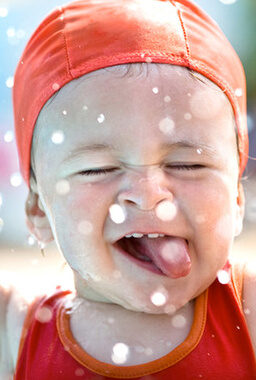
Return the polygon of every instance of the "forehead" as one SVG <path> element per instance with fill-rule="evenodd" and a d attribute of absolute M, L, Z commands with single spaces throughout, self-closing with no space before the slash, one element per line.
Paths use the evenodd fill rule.
<path fill-rule="evenodd" d="M 143 64 L 121 65 L 99 70 L 88 74 L 69 83 L 47 102 L 39 116 L 35 133 L 34 144 L 51 145 L 51 137 L 55 130 L 62 130 L 65 135 L 65 145 L 68 149 L 84 140 L 90 143 L 105 141 L 109 139 L 116 140 L 125 135 L 125 143 L 133 143 L 135 131 L 137 137 L 143 137 L 144 143 L 157 140 L 159 133 L 165 138 L 159 125 L 161 120 L 170 119 L 175 127 L 175 137 L 186 134 L 188 139 L 193 138 L 203 139 L 215 134 L 219 140 L 222 135 L 234 135 L 234 120 L 232 107 L 222 90 L 209 80 L 201 75 L 190 71 L 186 68 L 164 64 Z"/>

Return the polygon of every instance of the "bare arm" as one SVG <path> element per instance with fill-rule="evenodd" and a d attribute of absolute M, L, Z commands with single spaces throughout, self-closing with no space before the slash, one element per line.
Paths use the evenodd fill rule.
<path fill-rule="evenodd" d="M 28 304 L 21 296 L 15 288 L 11 286 L 6 286 L 0 285 L 0 380 L 9 380 L 12 374 L 13 376 L 16 365 L 19 346 L 20 339 L 23 325 L 27 310 Z"/>
<path fill-rule="evenodd" d="M 243 294 L 243 307 L 244 313 L 247 323 L 255 353 L 256 355 L 256 262 L 250 263 L 246 266 L 244 275 Z"/>

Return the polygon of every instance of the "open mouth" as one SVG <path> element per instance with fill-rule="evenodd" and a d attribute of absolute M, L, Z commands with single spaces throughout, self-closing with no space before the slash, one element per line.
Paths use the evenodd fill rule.
<path fill-rule="evenodd" d="M 124 237 L 116 242 L 116 245 L 124 251 L 130 255 L 138 259 L 139 260 L 146 262 L 152 262 L 152 260 L 147 256 L 143 243 L 140 241 L 141 239 L 130 237 L 132 238 L 126 238 Z"/>
<path fill-rule="evenodd" d="M 165 275 L 171 278 L 178 278 L 186 276 L 189 274 L 191 267 L 191 259 L 188 246 L 188 242 L 185 238 L 163 235 L 165 236 L 150 238 L 148 236 L 138 237 L 124 237 L 118 240 L 113 246 L 122 254 L 129 258 L 135 263 L 140 266 L 151 271 Z"/>
<path fill-rule="evenodd" d="M 124 237 L 116 242 L 114 246 L 118 251 L 131 259 L 138 265 L 145 269 L 157 274 L 164 275 L 164 274 L 160 268 L 155 264 L 147 254 L 145 248 L 145 247 L 141 239 L 133 238 L 134 237 L 128 238 L 130 239 Z"/>

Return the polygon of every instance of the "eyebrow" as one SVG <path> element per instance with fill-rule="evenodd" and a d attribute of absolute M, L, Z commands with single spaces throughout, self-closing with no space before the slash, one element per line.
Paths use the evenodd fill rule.
<path fill-rule="evenodd" d="M 166 151 L 170 150 L 174 148 L 178 148 L 201 149 L 205 150 L 210 154 L 215 154 L 217 150 L 213 148 L 213 147 L 203 143 L 197 143 L 190 141 L 186 140 L 182 140 L 180 141 L 176 141 L 172 143 L 165 143 L 161 145 L 162 150 L 166 150 Z M 113 151 L 118 150 L 112 145 L 104 144 L 100 144 L 98 143 L 96 144 L 86 145 L 82 145 L 76 149 L 72 151 L 70 151 L 70 155 L 75 156 L 84 153 L 96 152 Z"/>

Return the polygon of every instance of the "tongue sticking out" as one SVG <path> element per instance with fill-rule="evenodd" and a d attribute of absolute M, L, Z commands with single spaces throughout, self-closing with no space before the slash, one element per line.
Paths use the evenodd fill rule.
<path fill-rule="evenodd" d="M 164 274 L 171 278 L 177 278 L 185 276 L 190 272 L 191 266 L 191 262 L 186 241 L 184 239 L 176 237 L 149 238 L 145 236 L 144 237 L 137 239 L 136 243 L 138 243 L 139 251 L 150 258 L 157 267 L 162 270 Z"/>

